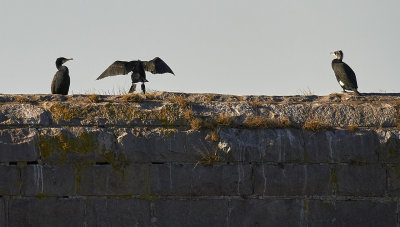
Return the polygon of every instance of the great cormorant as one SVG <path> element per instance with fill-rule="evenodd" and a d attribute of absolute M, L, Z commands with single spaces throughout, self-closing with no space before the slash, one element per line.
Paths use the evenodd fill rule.
<path fill-rule="evenodd" d="M 361 95 L 357 90 L 358 87 L 356 77 L 354 72 L 347 64 L 342 61 L 343 57 L 343 53 L 341 50 L 337 50 L 339 51 L 331 52 L 332 55 L 336 57 L 336 58 L 332 60 L 332 67 L 338 82 L 342 88 L 345 93 L 347 91 L 345 90 L 350 90 L 354 92 L 357 95 Z"/>
<path fill-rule="evenodd" d="M 66 62 L 70 60 L 74 60 L 72 58 L 68 59 L 63 57 L 57 58 L 56 65 L 56 66 L 58 70 L 54 76 L 52 82 L 51 86 L 51 90 L 52 94 L 56 94 L 67 95 L 69 90 L 70 82 L 69 71 L 67 67 L 62 65 Z"/>
<path fill-rule="evenodd" d="M 132 71 L 131 77 L 132 83 L 129 93 L 133 93 L 137 87 L 135 83 L 142 82 L 141 88 L 144 94 L 145 92 L 145 82 L 148 82 L 145 71 L 149 71 L 153 74 L 157 74 L 170 73 L 175 75 L 168 65 L 159 57 L 155 57 L 153 60 L 147 61 L 143 61 L 139 60 L 126 62 L 127 61 L 116 61 L 107 68 L 97 79 L 98 80 L 110 76 L 121 75 L 125 75 Z"/>

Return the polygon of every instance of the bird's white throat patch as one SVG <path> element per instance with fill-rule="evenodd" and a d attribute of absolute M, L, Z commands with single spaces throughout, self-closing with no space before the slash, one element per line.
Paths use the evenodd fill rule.
<path fill-rule="evenodd" d="M 339 81 L 339 83 L 343 88 L 344 84 L 342 81 Z"/>

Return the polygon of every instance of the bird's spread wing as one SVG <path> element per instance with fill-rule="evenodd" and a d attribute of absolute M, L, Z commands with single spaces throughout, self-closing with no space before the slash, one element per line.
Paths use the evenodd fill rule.
<path fill-rule="evenodd" d="M 350 82 L 354 87 L 354 88 L 358 88 L 356 77 L 354 72 L 347 64 L 343 62 L 344 67 L 344 71 L 345 70 L 347 75 Z"/>
<path fill-rule="evenodd" d="M 116 61 L 108 67 L 97 79 L 98 80 L 109 76 L 124 75 L 128 74 L 133 69 L 135 61 L 128 62 L 122 61 Z"/>
<path fill-rule="evenodd" d="M 143 63 L 144 70 L 147 71 L 151 72 L 153 74 L 157 74 L 170 73 L 175 75 L 171 69 L 161 58 L 157 57 L 156 56 L 153 60 L 149 61 L 145 61 L 141 62 Z"/>

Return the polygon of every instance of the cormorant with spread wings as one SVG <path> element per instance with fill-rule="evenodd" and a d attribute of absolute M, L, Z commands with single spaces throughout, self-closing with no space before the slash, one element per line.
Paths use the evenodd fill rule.
<path fill-rule="evenodd" d="M 153 74 L 159 74 L 170 73 L 175 75 L 169 66 L 159 57 L 155 57 L 153 60 L 147 61 L 143 61 L 139 60 L 126 62 L 127 61 L 116 61 L 107 68 L 97 79 L 98 80 L 109 76 L 124 75 L 129 74 L 127 73 L 132 72 L 131 76 L 132 84 L 131 89 L 130 87 L 129 93 L 133 93 L 136 89 L 136 83 L 142 82 L 141 88 L 144 94 L 145 92 L 145 82 L 148 82 L 145 71 L 149 71 Z"/>

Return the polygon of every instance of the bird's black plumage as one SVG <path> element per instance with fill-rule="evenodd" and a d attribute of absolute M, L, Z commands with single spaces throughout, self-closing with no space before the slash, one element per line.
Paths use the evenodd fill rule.
<path fill-rule="evenodd" d="M 139 60 L 126 62 L 127 61 L 116 61 L 107 68 L 96 80 L 102 79 L 106 77 L 120 75 L 125 75 L 132 71 L 131 77 L 132 83 L 131 89 L 130 87 L 129 93 L 133 93 L 135 91 L 136 85 L 135 83 L 142 82 L 141 88 L 144 94 L 145 92 L 145 87 L 144 82 L 148 82 L 145 71 L 149 71 L 153 74 L 159 74 L 170 73 L 175 75 L 169 66 L 159 57 L 155 57 L 153 60 L 147 61 L 143 61 Z"/>
<path fill-rule="evenodd" d="M 67 59 L 63 57 L 57 58 L 56 65 L 56 66 L 58 70 L 54 76 L 52 82 L 51 86 L 51 90 L 52 94 L 56 94 L 67 95 L 69 90 L 70 82 L 69 71 L 67 67 L 62 65 L 66 62 L 74 59 Z"/>
<path fill-rule="evenodd" d="M 358 87 L 356 77 L 354 72 L 347 64 L 342 61 L 343 57 L 343 52 L 340 50 L 330 53 L 336 57 L 336 58 L 332 60 L 332 68 L 335 74 L 337 80 L 345 93 L 347 91 L 345 90 L 350 90 L 354 92 L 355 94 L 359 95 L 361 94 L 357 91 Z"/>

